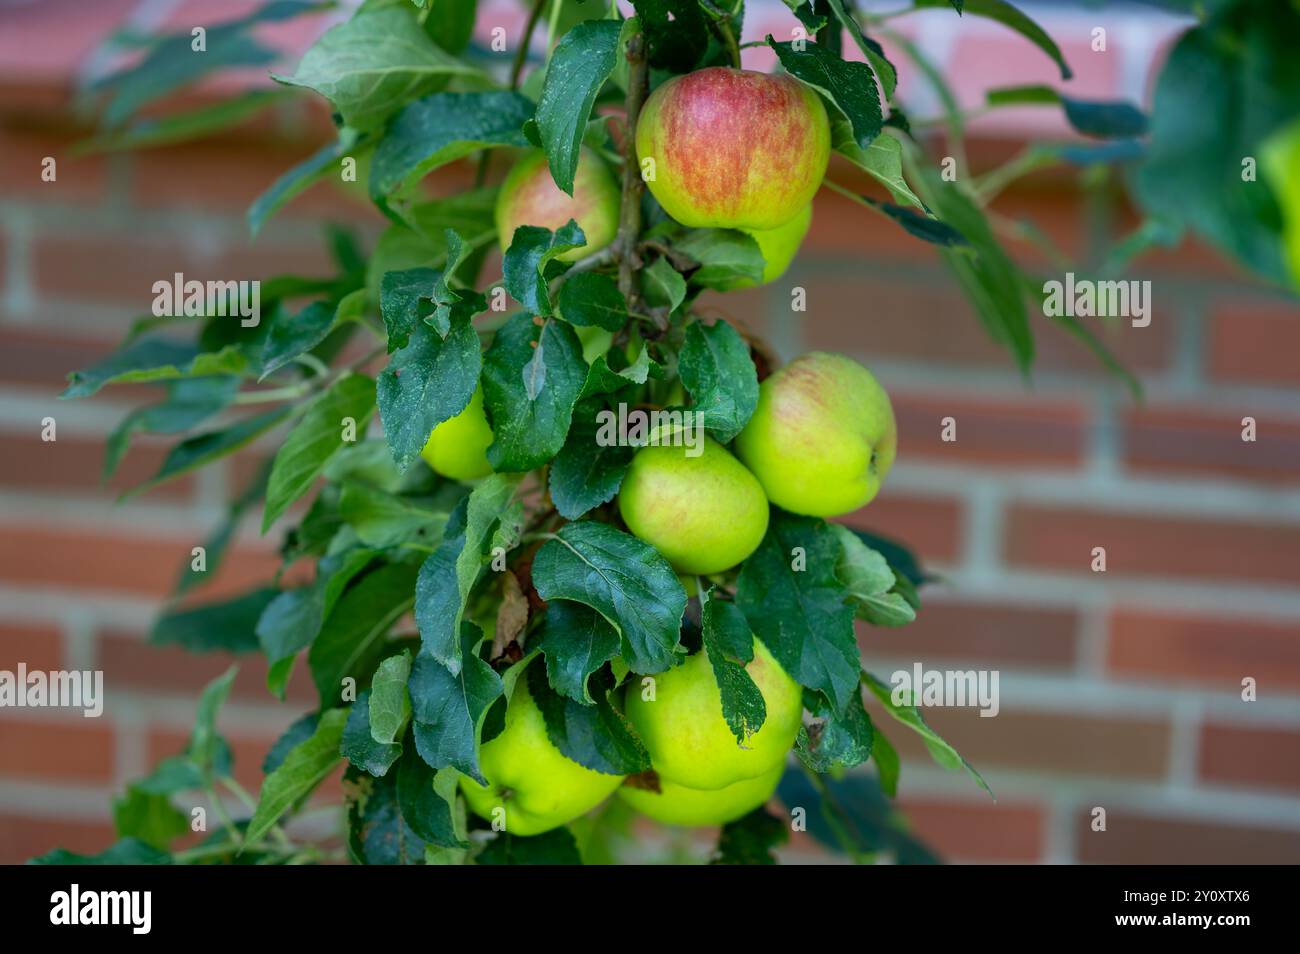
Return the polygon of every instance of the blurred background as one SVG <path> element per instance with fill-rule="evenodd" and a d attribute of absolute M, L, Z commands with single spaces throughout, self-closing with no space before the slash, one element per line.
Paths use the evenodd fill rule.
<path fill-rule="evenodd" d="M 869 365 L 891 393 L 901 429 L 899 460 L 879 499 L 850 520 L 909 543 L 942 580 L 925 588 L 918 622 L 904 629 L 861 631 L 867 666 L 884 677 L 897 668 L 998 669 L 1002 711 L 989 720 L 973 709 L 927 711 L 929 721 L 985 775 L 999 801 L 932 763 L 912 734 L 881 722 L 904 756 L 899 802 L 916 834 L 947 860 L 963 862 L 1300 862 L 1300 309 L 1194 241 L 1138 259 L 1128 277 L 1152 281 L 1151 325 L 1114 324 L 1104 338 L 1146 387 L 1142 404 L 1060 328 L 1033 314 L 1040 356 L 1028 381 L 978 324 L 931 246 L 824 189 L 805 248 L 782 282 L 714 301 L 718 310 L 764 334 L 784 358 L 812 348 L 846 351 Z M 146 386 L 112 387 L 89 402 L 56 402 L 67 373 L 108 354 L 152 300 L 151 284 L 176 272 L 229 279 L 330 272 L 321 223 L 346 223 L 370 240 L 385 222 L 361 200 L 327 181 L 302 194 L 252 243 L 243 212 L 282 171 L 326 142 L 331 127 L 320 100 L 302 91 L 240 129 L 180 146 L 80 155 L 73 148 L 93 132 L 94 116 L 75 108 L 75 89 L 113 65 L 102 45 L 109 36 L 212 25 L 257 6 L 242 0 L 0 0 L 0 669 L 103 669 L 108 701 L 101 719 L 61 710 L 0 709 L 0 862 L 14 863 L 57 846 L 96 852 L 112 842 L 111 796 L 186 743 L 198 690 L 231 660 L 147 645 L 148 630 L 186 562 L 273 447 L 255 447 L 150 494 L 115 504 L 118 492 L 155 472 L 168 444 L 141 439 L 110 486 L 100 484 L 104 439 L 125 413 L 151 398 Z M 1162 58 L 1186 21 L 1153 5 L 1023 3 L 1075 67 L 1065 90 L 1083 98 L 1130 100 L 1146 108 Z M 1136 221 L 1120 185 L 1077 170 L 1022 178 L 992 206 L 1001 216 L 1035 225 L 1013 251 L 1052 270 L 1049 243 L 1080 263 L 1097 262 Z M 1051 60 L 1001 25 L 939 8 L 895 24 L 934 59 L 972 105 L 992 86 L 1060 81 Z M 264 690 L 264 669 L 248 656 L 221 724 L 234 746 L 238 778 L 255 791 L 265 749 L 315 698 L 304 681 L 279 705 Z M 972 123 L 967 151 L 974 171 L 1007 160 L 1031 137 L 1068 138 L 1059 108 L 1006 109 Z M 250 519 L 205 597 L 238 592 L 273 576 L 279 539 L 259 538 Z M 257 28 L 290 67 L 336 14 Z M 781 2 L 749 2 L 745 40 L 788 37 L 793 20 Z M 900 96 L 913 123 L 938 111 L 931 89 L 898 56 Z M 513 0 L 480 0 L 480 44 L 494 22 L 517 37 L 525 14 Z M 210 103 L 269 82 L 261 69 L 199 89 L 194 101 Z M 811 840 L 796 840 L 785 852 L 791 861 L 826 860 Z M 452 192 L 469 178 L 454 168 L 434 188 Z M 790 311 L 791 287 L 807 289 L 807 312 Z M 768 50 L 751 49 L 746 66 L 771 69 Z M 57 158 L 57 181 L 41 181 L 44 158 Z M 1243 417 L 1256 420 L 1257 441 L 1242 442 Z M 1092 571 L 1094 547 L 1106 548 L 1106 572 Z M 41 440 L 45 417 L 57 420 L 57 441 Z M 1093 808 L 1106 809 L 1106 831 L 1091 830 Z M 1256 680 L 1258 700 L 1242 701 L 1242 680 Z M 956 420 L 956 442 L 941 440 L 944 418 Z M 1106 50 L 1092 48 L 1095 28 L 1106 29 Z"/>

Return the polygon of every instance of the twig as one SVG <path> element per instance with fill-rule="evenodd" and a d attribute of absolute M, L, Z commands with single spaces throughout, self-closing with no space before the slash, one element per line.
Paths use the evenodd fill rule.
<path fill-rule="evenodd" d="M 512 65 L 510 77 L 510 89 L 514 90 L 518 88 L 531 44 L 531 38 L 539 21 L 548 0 L 534 0 L 520 45 L 517 50 Z"/>
<path fill-rule="evenodd" d="M 636 243 L 641 227 L 641 198 L 644 185 L 636 152 L 635 133 L 648 85 L 648 65 L 645 54 L 644 37 L 638 33 L 628 40 L 626 54 L 629 65 L 629 75 L 625 101 L 624 165 L 619 227 L 615 242 L 616 254 L 619 264 L 619 288 L 631 309 L 637 299 L 635 273 L 641 264 L 636 252 Z"/>

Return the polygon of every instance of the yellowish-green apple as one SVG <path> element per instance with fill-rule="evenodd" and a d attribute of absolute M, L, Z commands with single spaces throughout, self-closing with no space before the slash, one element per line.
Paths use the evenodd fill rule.
<path fill-rule="evenodd" d="M 563 192 L 553 181 L 544 153 L 532 151 L 519 160 L 506 177 L 499 190 L 495 208 L 495 222 L 502 251 L 509 247 L 516 228 L 523 225 L 541 226 L 555 232 L 573 218 L 582 229 L 587 243 L 558 255 L 560 261 L 571 262 L 606 247 L 614 238 L 617 232 L 621 196 L 619 185 L 611 171 L 594 152 L 584 149 L 580 152 L 572 196 Z"/>
<path fill-rule="evenodd" d="M 1293 286 L 1300 289 L 1300 120 L 1284 127 L 1268 139 L 1261 148 L 1261 167 L 1277 197 L 1283 220 L 1283 259 L 1290 272 Z"/>
<path fill-rule="evenodd" d="M 774 75 L 716 66 L 669 79 L 658 86 L 646 100 L 636 127 L 635 143 L 643 180 L 670 217 L 687 226 L 769 230 L 783 226 L 806 207 L 822 182 L 830 155 L 830 133 L 826 111 L 816 93 L 787 74 Z"/>
<path fill-rule="evenodd" d="M 660 793 L 624 784 L 616 791 L 619 797 L 643 814 L 664 824 L 693 827 L 723 825 L 741 818 L 768 801 L 777 787 L 785 768 L 783 762 L 766 774 L 750 779 L 745 779 L 716 790 L 691 789 L 660 777 Z"/>
<path fill-rule="evenodd" d="M 768 777 L 785 758 L 799 731 L 802 713 L 802 690 L 758 639 L 754 639 L 754 656 L 745 669 L 761 693 L 766 707 L 766 721 L 741 745 L 723 717 L 720 692 L 706 651 L 701 650 L 676 667 L 654 676 L 654 699 L 646 700 L 647 690 L 634 686 L 627 693 L 626 715 L 639 734 L 661 779 L 693 789 L 719 790 L 742 781 Z"/>
<path fill-rule="evenodd" d="M 727 570 L 748 557 L 759 545 L 767 529 L 769 508 L 759 482 L 731 453 L 707 435 L 698 446 L 699 456 L 687 456 L 691 449 L 681 446 L 644 446 L 636 452 L 624 478 L 618 498 L 619 513 L 633 534 L 656 548 L 679 573 L 707 575 Z"/>
<path fill-rule="evenodd" d="M 741 230 L 755 239 L 765 262 L 761 279 L 757 283 L 747 278 L 739 278 L 716 285 L 718 289 L 725 291 L 753 287 L 757 284 L 767 284 L 779 278 L 789 267 L 810 227 L 812 218 L 812 203 L 789 221 L 773 230 Z"/>
<path fill-rule="evenodd" d="M 866 368 L 846 356 L 814 351 L 798 358 L 762 381 L 757 409 L 734 443 L 738 455 L 758 479 L 771 503 L 796 514 L 826 517 L 854 511 L 875 497 L 895 458 L 897 437 L 896 424 L 888 395 Z"/>
<path fill-rule="evenodd" d="M 443 476 L 462 481 L 472 480 L 487 476 L 493 471 L 486 457 L 486 450 L 494 439 L 484 411 L 482 390 L 480 386 L 474 392 L 469 403 L 461 413 L 438 425 L 433 430 L 420 454 L 434 471 Z"/>
<path fill-rule="evenodd" d="M 624 776 L 600 774 L 565 757 L 549 740 L 542 714 L 527 687 L 526 678 L 518 679 L 506 710 L 504 727 L 500 734 L 480 746 L 480 764 L 482 773 L 489 783 L 486 787 L 463 775 L 460 784 L 469 809 L 486 820 L 498 821 L 493 812 L 503 809 L 504 830 L 520 836 L 536 835 L 569 822 L 598 805 L 620 785 Z"/>

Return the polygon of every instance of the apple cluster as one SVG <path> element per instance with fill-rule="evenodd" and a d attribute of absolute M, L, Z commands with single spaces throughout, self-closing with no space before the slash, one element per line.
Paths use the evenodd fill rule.
<path fill-rule="evenodd" d="M 771 504 L 800 515 L 830 517 L 856 510 L 874 498 L 895 457 L 896 428 L 889 397 L 868 370 L 844 355 L 816 352 L 801 356 L 761 381 L 755 412 L 729 448 L 710 437 L 696 456 L 669 445 L 642 446 L 633 456 L 617 497 L 617 510 L 630 532 L 656 549 L 677 570 L 689 592 L 698 592 L 697 577 L 715 577 L 735 568 L 755 551 L 766 534 Z M 506 829 L 523 837 L 549 830 L 587 812 L 613 793 L 642 813 L 667 824 L 696 826 L 728 823 L 769 800 L 802 724 L 802 689 L 757 638 L 746 670 L 763 697 L 767 716 L 741 745 L 723 716 L 720 693 L 707 650 L 702 649 L 669 671 L 629 682 L 623 709 L 649 753 L 655 772 L 630 779 L 596 772 L 565 757 L 549 740 L 542 714 L 523 676 L 517 680 L 500 733 L 482 744 L 480 758 L 486 786 L 466 777 L 461 783 L 469 809 L 489 820 L 503 810 Z M 826 111 L 815 94 L 790 77 L 715 67 L 665 80 L 645 101 L 634 140 L 646 185 L 667 213 L 685 227 L 741 229 L 754 237 L 765 258 L 764 282 L 783 274 L 810 226 L 812 200 L 827 167 L 830 144 Z M 573 218 L 583 230 L 588 243 L 561 256 L 571 262 L 606 247 L 616 235 L 620 197 L 617 181 L 597 153 L 581 151 L 572 196 L 557 189 L 542 152 L 530 153 L 512 168 L 499 192 L 495 221 L 503 244 L 524 223 L 556 230 Z M 421 454 L 435 471 L 458 480 L 474 480 L 492 472 L 486 454 L 493 437 L 478 390 L 464 412 L 435 428 Z M 603 353 L 610 344 L 608 332 L 602 341 L 583 341 Z"/>

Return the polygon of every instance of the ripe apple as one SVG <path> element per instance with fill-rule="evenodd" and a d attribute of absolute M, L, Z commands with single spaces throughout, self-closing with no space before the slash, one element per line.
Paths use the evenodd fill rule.
<path fill-rule="evenodd" d="M 801 212 L 819 188 L 830 157 L 830 131 L 825 109 L 816 94 L 792 77 L 715 66 L 672 78 L 660 84 L 646 100 L 637 124 L 635 142 L 643 177 L 651 192 L 671 217 L 689 227 L 718 227 L 767 230 L 780 227 Z"/>
<path fill-rule="evenodd" d="M 802 715 L 802 688 L 785 672 L 761 641 L 754 639 L 754 657 L 745 668 L 764 698 L 767 719 L 741 746 L 723 718 L 720 693 L 706 650 L 699 651 L 676 667 L 655 676 L 655 699 L 647 702 L 637 685 L 628 690 L 625 714 L 639 734 L 661 779 L 693 789 L 719 790 L 741 781 L 766 777 L 783 762 L 798 733 Z"/>
<path fill-rule="evenodd" d="M 552 178 L 545 156 L 541 151 L 530 152 L 513 167 L 501 185 L 495 205 L 495 221 L 502 250 L 508 249 L 516 228 L 523 225 L 539 226 L 555 231 L 574 218 L 585 234 L 586 244 L 558 255 L 559 261 L 572 262 L 610 245 L 617 233 L 621 196 L 617 180 L 596 154 L 584 148 L 580 153 L 572 196 L 561 191 Z"/>
<path fill-rule="evenodd" d="M 526 678 L 518 679 L 506 710 L 504 730 L 479 748 L 482 774 L 490 783 L 486 787 L 463 775 L 460 784 L 470 811 L 492 822 L 494 809 L 503 808 L 505 831 L 521 836 L 536 835 L 566 823 L 595 807 L 620 785 L 624 776 L 600 774 L 565 757 L 549 740 L 542 714 L 527 687 Z"/>
<path fill-rule="evenodd" d="M 735 443 L 737 453 L 761 483 L 768 499 L 789 512 L 825 518 L 855 510 L 874 498 L 894 461 L 897 440 L 896 425 L 889 397 L 868 370 L 847 356 L 815 351 L 801 356 L 763 381 L 756 410 Z"/>
<path fill-rule="evenodd" d="M 699 456 L 689 457 L 685 446 L 646 446 L 636 451 L 622 484 L 618 499 L 620 514 L 633 534 L 653 546 L 681 573 L 705 575 L 720 572 L 738 564 L 757 548 L 767 529 L 769 506 L 758 481 L 729 451 L 706 435 Z"/>
<path fill-rule="evenodd" d="M 812 218 L 812 204 L 810 203 L 786 223 L 774 229 L 764 230 L 742 230 L 755 239 L 763 256 L 765 264 L 761 279 L 757 284 L 768 284 L 783 275 L 796 255 L 810 227 Z M 718 286 L 720 290 L 732 290 L 755 286 L 755 282 L 742 278 Z"/>
<path fill-rule="evenodd" d="M 474 392 L 469 403 L 461 413 L 438 425 L 432 431 L 420 454 L 434 471 L 443 476 L 462 481 L 475 480 L 493 472 L 486 456 L 486 450 L 493 440 L 493 434 L 485 416 L 481 385 Z"/>
<path fill-rule="evenodd" d="M 739 781 L 718 790 L 691 789 L 660 777 L 660 793 L 623 784 L 617 791 L 618 796 L 641 813 L 664 824 L 695 827 L 722 825 L 743 817 L 769 800 L 783 775 L 785 766 L 783 761 L 767 774 Z"/>

